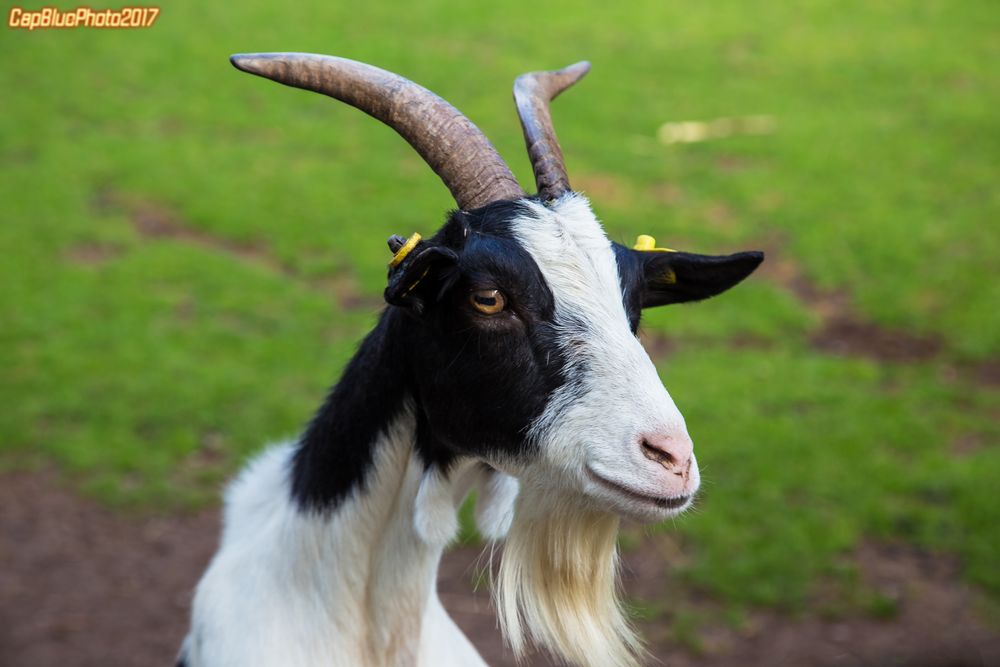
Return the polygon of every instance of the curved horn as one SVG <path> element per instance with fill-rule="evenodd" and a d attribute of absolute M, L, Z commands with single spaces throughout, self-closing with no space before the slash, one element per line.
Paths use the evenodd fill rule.
<path fill-rule="evenodd" d="M 527 73 L 518 77 L 514 85 L 514 99 L 521 122 L 527 148 L 532 165 L 539 194 L 543 200 L 554 199 L 571 190 L 561 150 L 552 123 L 549 107 L 549 102 L 566 89 L 581 79 L 590 69 L 590 62 L 582 61 L 559 70 Z"/>
<path fill-rule="evenodd" d="M 430 91 L 400 76 L 370 65 L 338 57 L 301 53 L 234 54 L 230 59 L 235 68 L 292 86 L 325 94 L 355 107 L 388 125 L 405 138 L 443 181 L 461 209 L 471 210 L 499 200 L 520 198 L 524 194 L 513 174 L 482 132 L 453 106 Z"/>

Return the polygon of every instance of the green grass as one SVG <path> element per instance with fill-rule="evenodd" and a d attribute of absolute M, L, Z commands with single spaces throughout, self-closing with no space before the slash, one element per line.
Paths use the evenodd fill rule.
<path fill-rule="evenodd" d="M 943 341 L 941 355 L 906 366 L 824 355 L 808 345 L 821 319 L 782 285 L 759 278 L 713 302 L 651 313 L 645 327 L 677 343 L 661 370 L 695 437 L 707 485 L 698 511 L 672 524 L 692 555 L 684 580 L 732 604 L 800 609 L 862 539 L 901 540 L 961 556 L 966 578 L 999 599 L 1000 505 L 996 502 L 1000 393 L 968 370 L 1000 355 L 1000 190 L 996 186 L 1000 149 L 999 12 L 994 2 L 669 3 L 643 0 L 618 10 L 612 3 L 458 3 L 424 2 L 406 9 L 387 3 L 244 4 L 232 9 L 192 2 L 169 3 L 151 31 L 2 31 L 0 119 L 0 369 L 0 467 L 55 464 L 95 495 L 122 506 L 176 508 L 209 501 L 223 477 L 265 442 L 297 432 L 372 322 L 383 285 L 387 236 L 435 230 L 452 204 L 444 187 L 393 132 L 343 105 L 239 73 L 226 62 L 230 52 L 266 50 L 317 51 L 369 61 L 413 78 L 453 101 L 487 132 L 525 184 L 531 179 L 510 97 L 510 82 L 519 72 L 590 58 L 595 70 L 554 105 L 555 118 L 574 182 L 589 193 L 612 238 L 625 241 L 648 232 L 665 244 L 705 253 L 759 246 L 819 287 L 846 295 L 860 319 Z M 775 133 L 666 147 L 655 140 L 661 123 L 759 114 L 774 116 Z M 131 220 L 137 207 L 153 207 L 182 231 L 159 237 L 140 234 Z M 360 295 L 361 308 L 340 308 L 333 287 Z M 953 445 L 966 438 L 980 445 L 958 455 Z M 871 598 L 869 612 L 882 616 L 888 605 Z"/>
<path fill-rule="evenodd" d="M 1000 471 L 1000 456 L 990 447 L 968 456 L 956 456 L 950 447 L 962 434 L 977 433 L 987 442 L 996 443 L 1000 432 L 995 416 L 1000 400 L 958 380 L 942 382 L 940 368 L 885 366 L 823 357 L 801 349 L 773 350 L 755 354 L 714 347 L 669 364 L 663 374 L 694 430 L 706 488 L 699 511 L 678 521 L 694 552 L 687 574 L 690 580 L 731 600 L 799 609 L 808 601 L 813 585 L 832 570 L 836 554 L 851 550 L 862 538 L 900 539 L 961 555 L 968 578 L 999 594 L 1000 580 L 995 566 L 1000 508 L 989 500 Z"/>

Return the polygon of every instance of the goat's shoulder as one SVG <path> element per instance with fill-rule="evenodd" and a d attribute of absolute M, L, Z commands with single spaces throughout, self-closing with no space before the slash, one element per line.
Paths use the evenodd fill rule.
<path fill-rule="evenodd" d="M 226 490 L 225 497 L 224 525 L 221 545 L 197 587 L 192 610 L 192 632 L 185 644 L 183 656 L 191 666 L 229 664 L 263 664 L 304 665 L 329 664 L 329 655 L 347 656 L 332 664 L 359 664 L 348 648 L 358 642 L 335 641 L 328 631 L 337 621 L 315 592 L 320 591 L 336 601 L 344 594 L 332 581 L 323 586 L 306 576 L 316 569 L 304 566 L 302 559 L 317 551 L 316 546 L 324 542 L 318 519 L 301 513 L 290 496 L 289 467 L 295 444 L 286 443 L 269 448 L 249 463 Z"/>
<path fill-rule="evenodd" d="M 290 510 L 289 473 L 295 446 L 291 441 L 269 447 L 250 461 L 229 485 L 225 493 L 222 546 L 250 539 L 260 535 L 266 527 L 282 520 Z"/>

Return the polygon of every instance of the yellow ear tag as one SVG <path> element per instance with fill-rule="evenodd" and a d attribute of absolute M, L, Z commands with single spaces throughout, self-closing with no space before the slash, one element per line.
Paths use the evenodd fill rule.
<path fill-rule="evenodd" d="M 676 250 L 668 248 L 655 248 L 656 242 L 654 237 L 647 235 L 639 235 L 633 248 L 638 251 L 661 252 L 676 252 Z M 677 281 L 676 274 L 673 270 L 668 268 L 666 272 L 660 279 L 667 284 L 675 284 Z"/>
<path fill-rule="evenodd" d="M 398 266 L 422 239 L 421 235 L 418 233 L 414 233 L 409 237 L 405 243 L 393 256 L 388 265 L 390 269 Z"/>
<path fill-rule="evenodd" d="M 643 251 L 668 252 L 676 252 L 676 250 L 669 248 L 661 248 L 655 247 L 656 242 L 654 237 L 647 235 L 639 235 L 633 248 L 634 250 Z"/>

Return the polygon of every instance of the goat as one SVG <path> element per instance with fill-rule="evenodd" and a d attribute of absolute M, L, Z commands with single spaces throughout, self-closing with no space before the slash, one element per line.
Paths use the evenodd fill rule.
<path fill-rule="evenodd" d="M 222 544 L 196 589 L 191 627 L 178 660 L 184 667 L 336 665 L 483 665 L 481 657 L 443 609 L 434 589 L 439 558 L 458 528 L 456 509 L 470 490 L 477 489 L 476 524 L 487 539 L 506 539 L 494 591 L 502 632 L 519 657 L 536 645 L 573 665 L 636 665 L 643 652 L 616 595 L 616 539 L 620 517 L 651 523 L 675 516 L 690 506 L 701 481 L 685 422 L 636 336 L 642 309 L 712 297 L 746 278 L 764 258 L 758 251 L 711 257 L 657 248 L 647 236 L 634 249 L 609 241 L 585 197 L 571 189 L 549 113 L 549 101 L 589 71 L 585 61 L 557 71 L 529 73 L 516 79 L 514 94 L 539 194 L 527 196 L 488 139 L 452 105 L 409 80 L 366 64 L 329 56 L 275 52 L 232 56 L 237 69 L 340 99 L 391 126 L 410 143 L 448 187 L 458 206 L 431 238 L 391 236 L 385 310 L 300 438 L 265 451 L 226 490 Z"/>

